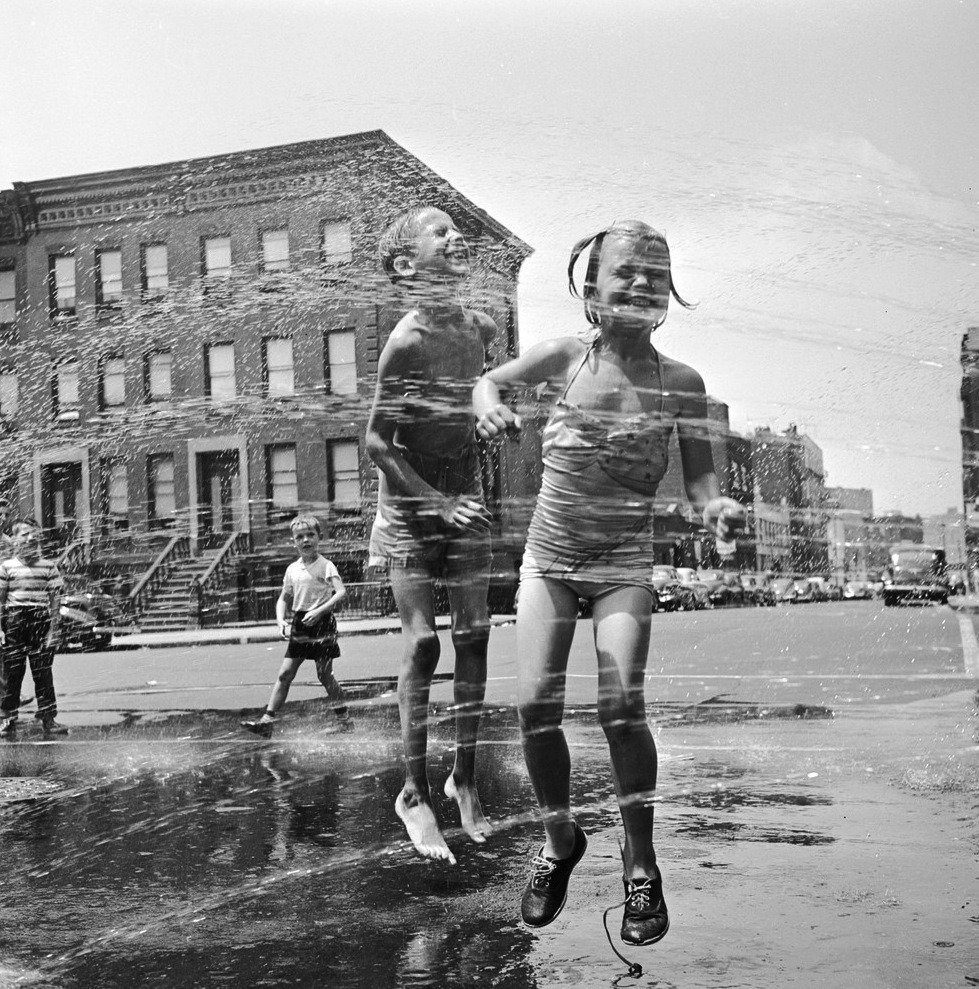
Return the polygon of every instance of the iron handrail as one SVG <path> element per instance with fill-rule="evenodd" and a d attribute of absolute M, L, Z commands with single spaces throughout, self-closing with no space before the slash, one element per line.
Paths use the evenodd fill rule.
<path fill-rule="evenodd" d="M 173 536 L 153 562 L 150 567 L 136 583 L 125 599 L 124 607 L 127 613 L 138 615 L 145 607 L 148 596 L 158 588 L 169 572 L 175 560 L 189 556 L 190 550 L 189 535 Z"/>

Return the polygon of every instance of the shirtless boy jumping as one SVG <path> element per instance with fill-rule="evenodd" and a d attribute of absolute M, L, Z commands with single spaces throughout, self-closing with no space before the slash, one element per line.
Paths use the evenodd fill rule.
<path fill-rule="evenodd" d="M 429 694 L 440 651 L 433 597 L 435 578 L 444 578 L 448 592 L 455 659 L 454 685 L 456 748 L 454 768 L 443 789 L 458 804 L 463 830 L 479 844 L 491 829 L 482 812 L 474 780 L 475 749 L 485 690 L 488 635 L 487 591 L 491 563 L 490 516 L 483 503 L 470 390 L 485 368 L 487 348 L 498 330 L 490 316 L 461 308 L 457 288 L 470 274 L 469 253 L 463 236 L 445 212 L 429 206 L 405 213 L 384 232 L 378 245 L 381 261 L 391 280 L 405 287 L 413 306 L 395 327 L 379 358 L 377 388 L 367 432 L 368 453 L 379 469 L 378 509 L 370 540 L 370 563 L 386 566 L 402 625 L 404 650 L 399 677 L 399 707 L 407 777 L 394 807 L 421 856 L 456 863 L 442 834 L 431 797 L 427 768 Z"/>

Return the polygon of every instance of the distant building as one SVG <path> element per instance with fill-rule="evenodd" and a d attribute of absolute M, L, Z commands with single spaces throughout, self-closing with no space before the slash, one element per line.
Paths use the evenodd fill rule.
<path fill-rule="evenodd" d="M 756 517 L 763 522 L 764 537 L 759 536 L 759 566 L 764 559 L 767 568 L 804 573 L 820 573 L 828 568 L 826 494 L 822 452 L 815 442 L 792 425 L 781 434 L 766 428 L 758 428 L 752 438 L 752 458 L 754 479 Z M 787 535 L 789 552 L 784 555 Z"/>
<path fill-rule="evenodd" d="M 945 514 L 928 517 L 923 520 L 922 527 L 923 543 L 945 550 L 947 565 L 952 569 L 963 570 L 967 567 L 965 520 L 962 512 L 951 507 Z"/>
<path fill-rule="evenodd" d="M 251 582 L 274 585 L 285 558 L 286 520 L 299 509 L 314 510 L 328 526 L 328 547 L 348 581 L 363 581 L 367 533 L 376 494 L 376 472 L 365 456 L 364 437 L 380 349 L 405 306 L 375 261 L 378 234 L 394 217 L 412 206 L 430 202 L 447 210 L 463 230 L 475 256 L 467 303 L 490 313 L 501 330 L 490 358 L 493 364 L 518 352 L 516 277 L 531 248 L 380 130 L 341 137 L 137 168 L 29 182 L 0 193 L 0 487 L 13 492 L 21 512 L 36 515 L 66 555 L 66 565 L 135 584 L 162 553 L 170 569 L 199 561 L 182 585 L 198 580 L 238 588 L 226 617 L 244 616 Z M 529 456 L 513 443 L 486 460 L 486 490 L 497 509 L 497 544 L 505 553 L 523 546 L 523 512 L 499 509 L 504 495 L 517 505 L 532 499 L 540 475 Z M 139 608 L 148 608 L 152 588 L 143 588 Z"/>
<path fill-rule="evenodd" d="M 962 414 L 961 423 L 963 507 L 965 515 L 964 536 L 969 570 L 979 569 L 979 327 L 969 327 L 963 337 L 960 354 L 962 373 L 960 393 Z"/>
<path fill-rule="evenodd" d="M 863 577 L 869 574 L 871 553 L 870 543 L 871 531 L 868 525 L 873 516 L 873 494 L 871 489 L 863 488 L 830 487 L 826 489 L 827 541 L 828 562 L 830 573 L 841 579 L 849 577 Z"/>

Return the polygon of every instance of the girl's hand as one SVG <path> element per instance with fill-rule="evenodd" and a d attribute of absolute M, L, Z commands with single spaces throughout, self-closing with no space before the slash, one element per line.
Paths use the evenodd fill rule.
<path fill-rule="evenodd" d="M 314 608 L 307 612 L 302 619 L 302 624 L 306 626 L 311 626 L 321 619 L 323 613 L 324 613 L 322 608 Z"/>
<path fill-rule="evenodd" d="M 288 638 L 290 630 L 290 622 L 286 619 L 278 619 L 277 621 L 281 637 Z"/>
<path fill-rule="evenodd" d="M 473 532 L 489 531 L 491 524 L 491 516 L 485 506 L 479 501 L 463 496 L 453 499 L 444 499 L 438 508 L 438 514 L 443 523 Z"/>
<path fill-rule="evenodd" d="M 495 440 L 506 435 L 519 436 L 522 426 L 520 416 L 516 414 L 504 403 L 499 403 L 478 417 L 476 425 L 477 434 L 485 440 Z"/>
<path fill-rule="evenodd" d="M 704 509 L 703 520 L 705 528 L 719 540 L 726 542 L 732 542 L 744 528 L 746 523 L 746 514 L 744 508 L 733 499 L 726 497 L 718 497 L 710 500 Z"/>

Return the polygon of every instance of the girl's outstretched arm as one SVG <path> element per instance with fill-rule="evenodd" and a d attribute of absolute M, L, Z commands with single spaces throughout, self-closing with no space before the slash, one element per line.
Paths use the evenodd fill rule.
<path fill-rule="evenodd" d="M 520 388 L 561 381 L 567 376 L 570 362 L 583 351 L 584 344 L 573 336 L 546 341 L 536 345 L 520 356 L 490 371 L 479 380 L 473 390 L 473 402 L 478 434 L 485 439 L 497 439 L 509 432 L 520 433 L 521 418 L 506 404 L 505 399 L 514 391 Z"/>
<path fill-rule="evenodd" d="M 710 438 L 706 392 L 702 377 L 690 367 L 677 363 L 674 367 L 675 382 L 671 382 L 671 388 L 680 396 L 680 414 L 677 425 L 685 489 L 688 499 L 702 517 L 705 528 L 717 538 L 727 541 L 733 540 L 745 525 L 745 509 L 735 500 L 722 495 L 713 460 Z"/>

